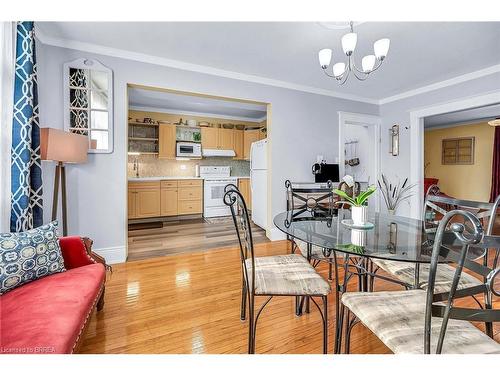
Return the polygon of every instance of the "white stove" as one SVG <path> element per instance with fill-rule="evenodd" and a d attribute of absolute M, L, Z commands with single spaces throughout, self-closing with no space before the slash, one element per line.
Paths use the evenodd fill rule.
<path fill-rule="evenodd" d="M 204 180 L 204 217 L 212 217 L 227 216 L 231 215 L 230 208 L 224 204 L 223 199 L 225 187 L 229 184 L 237 185 L 237 178 L 230 177 L 230 166 L 200 166 L 200 175 Z"/>

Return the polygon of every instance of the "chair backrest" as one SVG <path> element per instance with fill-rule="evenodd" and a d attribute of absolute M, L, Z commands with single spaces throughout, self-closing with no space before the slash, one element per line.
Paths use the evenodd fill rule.
<path fill-rule="evenodd" d="M 452 210 L 444 215 L 437 229 L 430 265 L 425 314 L 424 353 L 430 354 L 431 328 L 432 316 L 443 318 L 437 343 L 436 354 L 441 353 L 447 327 L 449 319 L 453 319 L 484 322 L 491 322 L 500 321 L 500 310 L 491 308 L 491 302 L 487 308 L 467 308 L 454 306 L 454 301 L 459 298 L 474 296 L 481 293 L 491 299 L 492 294 L 498 296 L 500 292 L 495 290 L 494 279 L 499 272 L 498 268 L 489 268 L 485 265 L 474 261 L 467 257 L 467 252 L 471 246 L 478 247 L 500 249 L 500 236 L 485 235 L 479 218 L 469 211 L 461 210 Z M 457 264 L 450 290 L 446 292 L 435 293 L 436 275 L 438 271 L 439 256 Z M 459 282 L 464 268 L 483 276 L 484 283 L 462 289 L 458 289 Z M 460 250 L 442 245 L 444 234 L 450 230 L 455 234 L 460 243 Z"/>
<path fill-rule="evenodd" d="M 255 284 L 255 262 L 253 240 L 250 220 L 246 203 L 242 195 L 236 186 L 232 184 L 228 184 L 225 188 L 225 192 L 223 200 L 226 205 L 230 207 L 231 213 L 235 227 L 239 245 L 243 276 L 248 287 L 254 288 Z M 250 268 L 247 262 L 250 258 L 251 265 Z"/>
<path fill-rule="evenodd" d="M 442 195 L 440 193 L 439 187 L 436 185 L 431 185 L 427 190 L 423 208 L 423 213 L 422 217 L 424 222 L 424 228 L 427 234 L 436 232 L 439 222 L 449 211 L 459 209 L 471 212 L 482 221 L 485 227 L 488 225 L 488 230 L 492 230 L 488 234 L 492 233 L 493 226 L 489 226 L 491 217 L 496 217 L 498 206 L 493 203 L 465 200 L 458 199 Z M 496 201 L 499 202 L 500 195 Z"/>
<path fill-rule="evenodd" d="M 334 208 L 334 203 L 333 184 L 330 180 L 326 183 L 316 184 L 318 183 L 299 183 L 286 180 L 285 185 L 287 193 L 287 211 L 295 211 L 294 215 L 299 215 L 307 211 L 322 212 L 331 216 Z"/>

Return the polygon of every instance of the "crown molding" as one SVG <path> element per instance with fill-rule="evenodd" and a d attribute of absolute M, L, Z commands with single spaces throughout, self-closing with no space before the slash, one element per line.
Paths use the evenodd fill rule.
<path fill-rule="evenodd" d="M 260 118 L 254 118 L 239 116 L 234 116 L 222 115 L 211 113 L 201 112 L 187 111 L 165 108 L 161 108 L 146 106 L 130 105 L 129 109 L 138 111 L 151 112 L 155 112 L 180 115 L 189 116 L 210 117 L 222 119 L 233 120 L 258 123 L 261 122 L 267 118 L 267 116 Z"/>
<path fill-rule="evenodd" d="M 67 39 L 57 38 L 46 35 L 41 29 L 36 29 L 36 37 L 42 44 L 81 51 L 91 53 L 119 58 L 168 67 L 183 70 L 249 82 L 299 91 L 353 101 L 363 102 L 370 104 L 379 104 L 379 100 L 350 94 L 341 93 L 334 91 L 270 78 L 211 67 L 203 65 L 190 63 L 182 61 L 141 53 L 90 43 Z"/>
<path fill-rule="evenodd" d="M 423 86 L 419 88 L 407 91 L 388 97 L 379 100 L 379 105 L 385 104 L 400 100 L 414 96 L 440 89 L 458 84 L 500 72 L 500 63 L 489 67 L 468 73 L 451 78 L 446 80 L 440 81 L 434 83 L 429 85 Z"/>

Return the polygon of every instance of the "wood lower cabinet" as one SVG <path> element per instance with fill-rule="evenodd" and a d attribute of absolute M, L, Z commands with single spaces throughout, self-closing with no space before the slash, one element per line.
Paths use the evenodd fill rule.
<path fill-rule="evenodd" d="M 161 196 L 160 200 L 161 208 L 161 216 L 176 216 L 178 213 L 178 192 L 177 181 L 162 181 L 161 188 Z"/>
<path fill-rule="evenodd" d="M 160 216 L 160 184 L 159 180 L 154 182 L 144 182 L 130 183 L 128 192 L 129 218 L 147 218 Z"/>
<path fill-rule="evenodd" d="M 244 178 L 246 179 L 238 179 L 238 188 L 244 199 L 246 203 L 248 211 L 252 209 L 251 194 L 250 179 L 248 178 Z"/>
<path fill-rule="evenodd" d="M 183 215 L 194 214 L 202 214 L 203 210 L 203 187 L 202 180 L 162 180 L 164 181 L 144 182 L 130 182 L 128 188 L 128 219 L 137 219 Z"/>
<path fill-rule="evenodd" d="M 260 129 L 257 129 L 253 130 L 248 130 L 244 131 L 244 144 L 243 159 L 248 160 L 250 159 L 250 153 L 251 145 L 252 143 L 260 140 Z"/>

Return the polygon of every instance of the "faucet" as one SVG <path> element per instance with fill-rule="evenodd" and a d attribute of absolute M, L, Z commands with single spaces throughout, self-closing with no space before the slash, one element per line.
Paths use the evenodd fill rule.
<path fill-rule="evenodd" d="M 134 158 L 133 166 L 133 170 L 136 171 L 136 178 L 140 177 L 139 176 L 139 165 L 138 158 L 136 155 Z"/>

